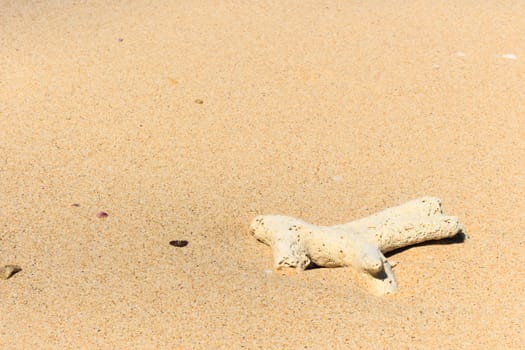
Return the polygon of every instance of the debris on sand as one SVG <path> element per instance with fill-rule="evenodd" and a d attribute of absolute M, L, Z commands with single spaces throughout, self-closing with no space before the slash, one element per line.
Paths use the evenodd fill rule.
<path fill-rule="evenodd" d="M 19 266 L 15 265 L 6 265 L 2 267 L 0 267 L 0 279 L 8 279 L 14 275 L 15 274 L 22 270 Z"/>

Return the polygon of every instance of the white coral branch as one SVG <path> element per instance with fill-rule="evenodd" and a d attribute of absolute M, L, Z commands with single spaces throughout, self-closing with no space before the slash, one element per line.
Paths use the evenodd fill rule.
<path fill-rule="evenodd" d="M 463 229 L 457 218 L 443 215 L 439 198 L 423 197 L 395 207 L 389 208 L 373 215 L 341 225 L 329 226 L 316 226 L 292 217 L 276 215 L 257 216 L 251 223 L 250 232 L 259 240 L 272 247 L 274 260 L 276 268 L 294 267 L 304 271 L 311 263 L 323 267 L 332 267 L 349 266 L 362 273 L 374 293 L 383 295 L 397 291 L 397 284 L 391 266 L 383 254 L 393 250 L 430 240 L 437 240 L 455 236 Z"/>

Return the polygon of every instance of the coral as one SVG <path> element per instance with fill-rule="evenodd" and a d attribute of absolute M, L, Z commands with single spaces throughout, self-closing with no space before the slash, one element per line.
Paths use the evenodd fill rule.
<path fill-rule="evenodd" d="M 277 215 L 265 215 L 257 216 L 250 225 L 250 232 L 258 240 L 272 247 L 275 266 L 278 270 L 283 267 L 294 267 L 303 271 L 312 264 L 322 267 L 351 267 L 364 277 L 369 289 L 376 294 L 382 295 L 391 293 L 397 290 L 396 280 L 390 264 L 383 254 L 393 250 L 431 240 L 437 240 L 452 237 L 464 230 L 456 217 L 443 215 L 440 199 L 431 197 L 423 197 L 398 206 L 386 209 L 373 215 L 344 224 L 332 226 L 317 226 L 292 217 Z"/>

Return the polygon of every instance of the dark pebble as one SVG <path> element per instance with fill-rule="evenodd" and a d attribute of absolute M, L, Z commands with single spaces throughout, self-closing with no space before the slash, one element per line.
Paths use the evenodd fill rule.
<path fill-rule="evenodd" d="M 189 242 L 186 240 L 172 240 L 174 241 L 170 241 L 169 244 L 175 247 L 183 247 L 187 246 Z"/>

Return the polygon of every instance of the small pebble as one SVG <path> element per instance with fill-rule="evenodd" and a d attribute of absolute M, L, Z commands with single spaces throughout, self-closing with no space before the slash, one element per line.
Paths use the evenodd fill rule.
<path fill-rule="evenodd" d="M 338 175 L 331 178 L 335 181 L 338 182 L 342 181 L 343 177 L 340 175 Z"/>
<path fill-rule="evenodd" d="M 15 265 L 6 265 L 2 267 L 0 267 L 0 279 L 8 279 L 20 271 L 21 271 L 21 268 L 19 266 Z"/>
<path fill-rule="evenodd" d="M 198 104 L 202 104 L 205 102 L 201 99 L 195 99 L 195 101 L 194 102 Z"/>
<path fill-rule="evenodd" d="M 96 214 L 97 218 L 104 218 L 108 217 L 109 214 L 106 212 L 103 211 L 99 212 Z"/>
<path fill-rule="evenodd" d="M 118 42 L 122 42 L 125 40 L 122 38 L 118 38 L 118 40 L 117 38 Z"/>
<path fill-rule="evenodd" d="M 465 57 L 466 55 L 466 53 L 459 51 L 461 52 L 457 52 L 456 55 L 460 57 Z"/>
<path fill-rule="evenodd" d="M 80 207 L 80 204 L 78 203 L 73 203 L 69 206 L 74 207 Z"/>
<path fill-rule="evenodd" d="M 186 240 L 172 240 L 174 241 L 170 241 L 169 244 L 175 247 L 183 247 L 187 246 L 189 242 Z"/>

